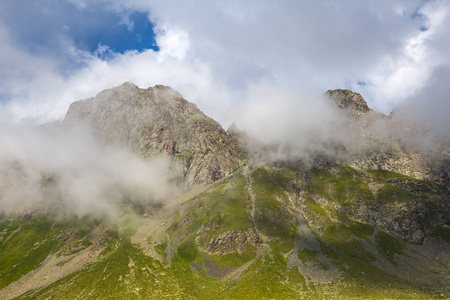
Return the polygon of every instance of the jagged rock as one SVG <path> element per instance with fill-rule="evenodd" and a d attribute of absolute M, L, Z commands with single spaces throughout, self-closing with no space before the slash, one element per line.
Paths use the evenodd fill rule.
<path fill-rule="evenodd" d="M 256 245 L 263 243 L 258 235 L 252 230 L 246 232 L 242 232 L 238 230 L 233 230 L 224 233 L 211 239 L 204 245 L 200 242 L 201 236 L 200 234 L 196 240 L 199 245 L 199 250 L 210 255 L 225 255 L 236 251 L 241 254 L 244 251 L 247 244 Z"/>
<path fill-rule="evenodd" d="M 340 108 L 348 110 L 352 116 L 359 116 L 368 112 L 371 111 L 366 102 L 363 98 L 359 93 L 355 93 L 349 90 L 339 89 L 334 90 L 328 90 L 325 94 L 336 102 Z"/>
<path fill-rule="evenodd" d="M 170 157 L 176 162 L 180 164 L 181 168 L 174 168 L 176 178 L 186 186 L 211 183 L 229 174 L 240 166 L 242 158 L 236 140 L 221 127 L 217 122 L 203 114 L 195 105 L 183 99 L 181 95 L 169 87 L 160 85 L 146 89 L 141 89 L 130 83 L 125 83 L 118 87 L 102 91 L 93 98 L 75 102 L 71 104 L 64 121 L 67 122 L 83 120 L 90 124 L 98 135 L 105 143 L 126 146 L 142 157 L 147 158 L 163 155 Z"/>
<path fill-rule="evenodd" d="M 326 91 L 326 95 L 350 116 L 348 125 L 351 129 L 348 139 L 344 145 L 348 154 L 345 163 L 360 171 L 366 170 L 383 169 L 413 177 L 417 179 L 436 180 L 442 182 L 448 182 L 450 161 L 448 153 L 450 153 L 450 145 L 443 143 L 438 143 L 431 149 L 426 149 L 424 141 L 431 130 L 410 123 L 393 112 L 388 116 L 378 113 L 370 109 L 362 96 L 349 90 L 338 89 Z"/>
<path fill-rule="evenodd" d="M 370 110 L 362 97 L 347 90 L 328 91 L 331 98 L 346 112 L 353 132 L 350 141 L 338 149 L 349 157 L 331 160 L 326 154 L 315 151 L 311 155 L 311 163 L 260 160 L 211 185 L 186 192 L 163 206 L 127 208 L 123 211 L 125 218 L 84 225 L 85 219 L 69 224 L 49 220 L 32 211 L 29 219 L 24 211 L 22 220 L 2 222 L 8 218 L 0 212 L 0 241 L 2 248 L 15 250 L 2 252 L 7 264 L 0 280 L 15 277 L 15 281 L 0 290 L 0 298 L 74 298 L 130 297 L 163 298 L 235 298 L 243 295 L 251 298 L 260 295 L 277 298 L 360 297 L 362 289 L 368 298 L 386 297 L 432 298 L 449 296 L 448 283 L 450 276 L 450 179 L 449 145 L 423 153 L 395 136 L 375 134 L 374 127 L 377 123 L 389 128 L 395 125 L 395 115 L 388 117 Z M 119 87 L 101 92 L 95 97 L 72 104 L 64 122 L 83 120 L 89 123 L 104 142 L 128 147 L 144 158 L 165 155 L 181 165 L 180 179 L 187 185 L 209 183 L 228 174 L 244 161 L 246 153 L 239 150 L 238 140 L 250 143 L 245 133 L 232 125 L 227 132 L 169 87 L 157 86 L 144 90 L 126 82 Z M 52 177 L 42 176 L 42 185 L 52 185 Z M 114 286 L 118 288 L 106 292 L 98 286 Z M 31 260 L 37 269 L 28 268 L 24 265 Z M 136 229 L 136 234 L 129 238 L 127 233 Z M 209 280 L 204 274 L 223 280 Z M 337 146 L 325 143 L 325 149 Z M 154 257 L 160 261 L 152 264 Z"/>

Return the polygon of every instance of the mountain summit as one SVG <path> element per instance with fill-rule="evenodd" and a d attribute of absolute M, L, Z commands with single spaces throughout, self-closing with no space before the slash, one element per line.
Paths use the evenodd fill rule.
<path fill-rule="evenodd" d="M 335 101 L 340 108 L 346 109 L 350 111 L 353 116 L 357 116 L 368 112 L 371 110 L 368 106 L 366 102 L 360 94 L 353 92 L 349 90 L 338 89 L 334 90 L 327 90 L 326 95 Z"/>
<path fill-rule="evenodd" d="M 71 103 L 64 122 L 84 121 L 92 126 L 95 132 L 104 143 L 126 146 L 143 158 L 149 158 L 161 155 L 169 156 L 181 165 L 181 169 L 174 169 L 176 179 L 188 187 L 197 184 L 208 184 L 228 175 L 240 166 L 242 157 L 236 141 L 215 121 L 208 117 L 193 104 L 185 100 L 180 94 L 169 87 L 160 85 L 146 89 L 141 89 L 130 83 L 125 83 L 115 88 L 102 91 L 95 97 Z"/>
<path fill-rule="evenodd" d="M 143 90 L 129 82 L 118 87 L 100 92 L 97 96 L 71 104 L 64 123 L 88 123 L 102 143 L 128 147 L 146 163 L 160 155 L 170 159 L 175 180 L 185 189 L 165 202 L 135 201 L 125 193 L 114 204 L 120 213 L 114 218 L 90 214 L 65 219 L 56 211 L 37 211 L 18 216 L 0 215 L 0 299 L 159 299 L 168 298 L 191 299 L 360 299 L 438 299 L 450 297 L 450 192 L 448 143 L 442 142 L 428 148 L 417 144 L 425 134 L 419 129 L 406 126 L 404 121 L 378 114 L 369 108 L 361 95 L 345 90 L 327 91 L 328 99 L 338 107 L 337 114 L 344 117 L 349 134 L 318 147 L 307 156 L 286 155 L 281 159 L 264 160 L 264 154 L 255 159 L 250 155 L 281 151 L 291 153 L 289 146 L 269 145 L 253 140 L 234 125 L 227 131 L 171 88 L 159 85 Z M 50 191 L 62 177 L 31 173 L 38 180 L 35 185 Z M 96 192 L 94 177 L 83 183 Z M 145 187 L 158 178 L 150 176 L 143 178 Z M 110 167 L 104 172 L 97 172 L 98 176 L 109 176 Z M 84 172 L 75 172 L 75 179 L 82 177 Z M 23 169 L 20 163 L 13 163 L 19 170 Z M 249 145 L 258 149 L 246 151 Z M 26 171 L 19 176 L 31 176 Z M 95 196 L 86 201 L 96 202 Z M 84 186 L 76 185 L 78 192 Z M 120 167 L 128 168 L 128 162 Z"/>

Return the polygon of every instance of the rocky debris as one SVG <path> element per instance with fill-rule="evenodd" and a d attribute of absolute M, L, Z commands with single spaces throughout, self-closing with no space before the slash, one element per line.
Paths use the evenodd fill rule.
<path fill-rule="evenodd" d="M 359 171 L 372 170 L 385 170 L 404 175 L 421 180 L 429 179 L 433 178 L 434 174 L 433 170 L 426 165 L 426 158 L 422 154 L 410 152 L 406 150 L 402 152 L 398 151 L 372 153 L 369 158 L 368 155 L 355 155 L 348 165 Z"/>
<path fill-rule="evenodd" d="M 64 231 L 57 237 L 57 240 L 64 242 L 65 242 L 78 239 L 80 237 L 80 233 L 79 231 L 75 229 L 76 230 L 70 229 L 68 229 Z"/>
<path fill-rule="evenodd" d="M 199 244 L 199 250 L 210 255 L 224 255 L 232 253 L 236 251 L 240 254 L 244 252 L 246 245 L 249 244 L 255 245 L 262 244 L 262 240 L 258 237 L 252 229 L 246 232 L 241 232 L 238 230 L 233 230 L 224 233 L 209 240 L 206 245 L 202 245 L 199 241 L 199 235 L 195 241 Z"/>
<path fill-rule="evenodd" d="M 394 112 L 388 116 L 375 112 L 369 108 L 362 96 L 349 90 L 338 89 L 326 91 L 326 95 L 350 116 L 348 125 L 351 129 L 348 139 L 345 143 L 345 148 L 347 152 L 346 158 L 339 163 L 348 164 L 359 171 L 382 169 L 391 171 L 423 180 L 431 180 L 441 182 L 450 182 L 450 145 L 442 141 L 436 141 L 430 144 L 430 128 L 423 128 L 416 124 L 411 123 Z"/>
<path fill-rule="evenodd" d="M 231 173 L 241 165 L 243 156 L 238 146 L 238 142 L 215 121 L 204 114 L 193 104 L 184 99 L 180 94 L 169 87 L 160 85 L 146 89 L 141 89 L 130 83 L 125 83 L 120 86 L 112 89 L 104 90 L 94 97 L 72 103 L 63 122 L 84 121 L 91 125 L 96 133 L 105 143 L 119 145 L 128 147 L 143 158 L 150 158 L 163 155 L 171 158 L 174 164 L 172 171 L 176 180 L 187 187 L 197 184 L 207 184 L 215 181 Z"/>
<path fill-rule="evenodd" d="M 287 264 L 287 268 L 297 267 L 299 271 L 308 283 L 309 280 L 314 283 L 320 283 L 325 284 L 337 280 L 341 275 L 337 267 L 322 253 L 320 244 L 316 237 L 317 233 L 312 231 L 309 222 L 301 212 L 298 216 L 299 223 L 298 226 L 298 233 L 295 240 L 294 248 L 289 256 L 289 260 Z M 300 259 L 298 253 L 304 250 L 314 252 L 316 257 L 315 261 L 303 261 Z"/>
<path fill-rule="evenodd" d="M 64 250 L 50 255 L 40 264 L 38 268 L 28 273 L 24 276 L 0 290 L 0 299 L 14 299 L 27 292 L 44 288 L 77 271 L 90 264 L 97 262 L 102 252 L 106 247 L 101 244 L 101 238 L 108 228 L 105 224 L 100 224 L 91 231 L 88 235 L 91 245 L 74 253 L 67 255 Z M 57 239 L 60 240 L 68 236 L 73 237 L 75 233 L 79 235 L 78 230 L 66 230 L 59 235 Z"/>
<path fill-rule="evenodd" d="M 375 208 L 370 210 L 370 217 L 377 228 L 393 234 L 413 244 L 421 244 L 424 242 L 426 226 L 432 216 L 431 211 L 421 204 L 416 205 L 390 205 L 379 209 Z"/>

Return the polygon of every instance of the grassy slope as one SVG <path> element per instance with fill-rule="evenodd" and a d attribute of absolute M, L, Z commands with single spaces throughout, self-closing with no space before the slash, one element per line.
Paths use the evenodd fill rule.
<path fill-rule="evenodd" d="M 145 255 L 130 239 L 140 224 L 131 212 L 120 224 L 111 228 L 102 238 L 108 246 L 98 261 L 38 291 L 32 291 L 19 298 L 82 299 L 161 299 L 165 298 L 228 299 L 241 299 L 343 298 L 441 298 L 440 294 L 449 292 L 429 290 L 387 274 L 375 267 L 376 256 L 382 256 L 395 267 L 397 255 L 408 255 L 408 244 L 396 237 L 378 230 L 368 224 L 360 222 L 338 209 L 351 210 L 356 203 L 403 203 L 407 201 L 430 201 L 445 192 L 445 187 L 428 182 L 419 182 L 401 175 L 384 171 L 372 171 L 361 173 L 347 167 L 336 166 L 331 170 L 313 170 L 303 185 L 304 197 L 298 197 L 296 190 L 302 177 L 300 173 L 285 167 L 259 168 L 251 171 L 249 177 L 238 174 L 218 182 L 205 192 L 182 205 L 167 233 L 170 240 L 156 246 L 156 251 L 166 257 L 171 246 L 174 254 L 171 263 L 161 262 Z M 69 251 L 71 246 L 82 242 L 91 227 L 78 223 L 56 224 L 47 217 L 36 217 L 30 220 L 1 222 L 2 238 L 0 245 L 0 284 L 4 286 L 39 266 L 48 254 L 62 250 Z M 301 211 L 309 220 L 313 220 L 317 228 L 311 230 L 320 247 L 316 249 L 299 248 L 296 255 L 304 263 L 321 264 L 322 254 L 340 271 L 340 277 L 329 283 L 318 283 L 302 276 L 296 267 L 286 267 L 297 239 L 297 215 Z M 236 251 L 225 255 L 210 255 L 200 250 L 215 237 L 234 230 L 245 232 L 252 229 L 252 219 L 248 194 L 249 179 L 255 199 L 254 222 L 260 232 L 269 238 L 266 244 L 248 244 L 243 252 Z M 249 265 L 237 279 L 214 278 L 209 267 L 212 260 L 219 267 L 239 271 L 238 266 Z M 61 242 L 58 238 L 63 230 L 82 227 L 81 233 L 72 240 Z M 434 237 L 441 237 L 449 242 L 450 230 L 446 227 L 439 226 L 433 229 Z M 380 191 L 374 195 L 367 185 L 367 178 L 381 186 Z M 376 253 L 369 252 L 364 244 L 373 244 Z"/>
<path fill-rule="evenodd" d="M 55 222 L 53 216 L 41 215 L 28 220 L 21 220 L 17 219 L 0 222 L 1 241 L 0 242 L 0 269 L 0 289 L 6 286 L 10 283 L 19 279 L 29 272 L 37 268 L 45 259 L 48 255 L 61 250 L 64 254 L 74 253 L 83 249 L 91 244 L 86 237 L 87 233 L 95 226 L 96 221 L 87 219 L 79 220 L 73 220 L 61 222 Z"/>

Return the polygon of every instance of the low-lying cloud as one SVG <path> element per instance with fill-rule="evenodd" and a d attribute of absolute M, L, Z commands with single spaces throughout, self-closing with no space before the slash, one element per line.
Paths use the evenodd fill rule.
<path fill-rule="evenodd" d="M 288 156 L 292 158 L 305 158 L 312 154 L 335 152 L 334 148 L 329 145 L 338 146 L 350 137 L 347 124 L 349 120 L 334 102 L 324 96 L 303 94 L 297 90 L 288 88 L 278 89 L 266 85 L 252 88 L 249 93 L 245 102 L 237 107 L 233 116 L 237 126 L 248 134 L 256 142 L 248 142 L 249 151 L 257 156 L 262 155 L 259 150 L 261 145 L 257 146 L 258 141 L 268 145 L 274 145 L 270 151 L 266 148 L 265 154 L 270 156 L 263 159 L 276 160 L 283 160 Z"/>
<path fill-rule="evenodd" d="M 126 149 L 103 145 L 95 138 L 87 126 L 79 125 L 52 124 L 41 127 L 25 128 L 3 123 L 0 129 L 0 196 L 0 213 L 25 213 L 37 210 L 49 210 L 76 216 L 95 214 L 114 216 L 120 213 L 119 206 L 124 200 L 142 204 L 167 201 L 176 191 L 169 178 L 169 161 L 163 158 L 147 161 L 140 158 Z"/>
<path fill-rule="evenodd" d="M 397 110 L 390 116 L 384 115 L 371 110 L 358 116 L 352 115 L 348 110 L 339 108 L 335 100 L 331 99 L 326 95 L 309 95 L 292 88 L 276 88 L 267 84 L 251 88 L 246 98 L 236 109 L 230 118 L 234 118 L 237 128 L 245 132 L 243 141 L 252 160 L 263 163 L 281 161 L 301 160 L 308 163 L 322 156 L 332 160 L 344 160 L 353 159 L 354 155 L 361 156 L 384 152 L 408 152 L 415 153 L 427 151 L 437 143 L 442 142 L 443 132 L 446 132 L 443 122 L 433 121 L 432 116 L 438 115 L 435 111 L 428 115 L 424 112 L 420 118 L 417 114 L 423 102 L 415 103 Z"/>

